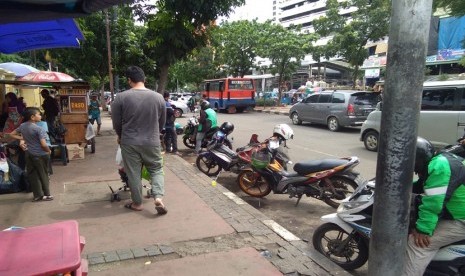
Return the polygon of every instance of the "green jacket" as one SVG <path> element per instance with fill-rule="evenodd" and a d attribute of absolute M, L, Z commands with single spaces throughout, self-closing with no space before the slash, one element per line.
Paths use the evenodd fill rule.
<path fill-rule="evenodd" d="M 454 186 L 461 167 L 465 165 L 460 162 L 450 162 L 444 154 L 440 154 L 432 158 L 428 166 L 428 174 L 423 187 L 424 193 L 422 197 L 418 212 L 418 218 L 416 222 L 416 228 L 419 232 L 430 235 L 433 235 L 435 229 L 440 218 L 444 218 L 445 214 L 449 219 L 465 219 L 465 185 L 458 185 L 458 187 L 452 194 L 449 200 L 446 204 L 443 211 L 445 197 L 449 186 Z M 464 184 L 464 180 L 460 180 L 460 184 Z"/>
<path fill-rule="evenodd" d="M 206 132 L 212 128 L 216 128 L 217 126 L 217 115 L 215 111 L 211 108 L 209 108 L 204 111 L 205 113 L 205 122 L 202 117 L 202 113 L 199 119 L 198 133 L 199 132 Z"/>

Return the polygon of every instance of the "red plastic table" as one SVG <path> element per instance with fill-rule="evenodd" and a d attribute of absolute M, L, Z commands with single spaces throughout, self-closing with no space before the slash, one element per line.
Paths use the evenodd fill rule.
<path fill-rule="evenodd" d="M 4 276 L 15 275 L 52 275 L 75 271 L 81 266 L 81 258 L 80 254 L 82 249 L 78 229 L 78 222 L 71 220 L 51 224 L 10 231 L 0 231 L 0 275 Z"/>

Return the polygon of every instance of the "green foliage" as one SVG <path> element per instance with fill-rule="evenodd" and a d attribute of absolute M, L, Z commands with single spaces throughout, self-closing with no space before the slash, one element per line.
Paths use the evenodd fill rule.
<path fill-rule="evenodd" d="M 440 74 L 438 78 L 439 81 L 445 81 L 449 79 L 450 78 L 448 74 Z"/>
<path fill-rule="evenodd" d="M 79 49 L 68 48 L 66 49 L 55 49 L 49 51 L 54 63 L 58 66 L 60 71 L 69 70 L 68 73 L 89 82 L 94 90 L 98 90 L 102 89 L 108 90 L 109 83 L 108 56 L 106 30 L 106 19 L 105 12 L 96 12 L 89 16 L 77 19 L 80 28 L 85 38 Z M 112 66 L 114 75 L 123 75 L 126 68 L 130 65 L 137 65 L 144 69 L 148 68 L 153 70 L 153 61 L 145 57 L 141 48 L 142 39 L 144 32 L 144 27 L 134 25 L 132 9 L 128 6 L 118 6 L 109 10 L 110 43 L 112 52 Z M 127 88 L 124 81 L 124 85 L 119 88 Z"/>
<path fill-rule="evenodd" d="M 219 64 L 216 63 L 214 56 L 214 49 L 211 47 L 204 47 L 202 48 L 194 49 L 192 53 L 185 59 L 179 61 L 170 67 L 170 73 L 169 71 L 170 79 L 169 88 L 179 85 L 183 87 L 187 85 L 192 85 L 189 91 L 198 91 L 203 80 L 218 77 L 216 74 Z"/>
<path fill-rule="evenodd" d="M 459 61 L 458 63 L 463 67 L 465 67 L 465 57 L 462 57 Z"/>
<path fill-rule="evenodd" d="M 263 24 L 262 23 L 259 43 L 260 47 L 258 53 L 261 57 L 270 59 L 271 64 L 268 68 L 272 74 L 278 74 L 279 91 L 278 102 L 281 102 L 282 92 L 282 87 L 285 80 L 289 80 L 300 65 L 301 61 L 310 50 L 309 46 L 312 38 L 311 35 L 299 33 L 299 28 L 293 28 L 287 29 L 280 25 L 268 21 Z"/>
<path fill-rule="evenodd" d="M 433 3 L 435 9 L 440 8 L 442 8 L 446 10 L 453 16 L 461 16 L 465 15 L 465 1 L 453 0 L 434 0 Z"/>
<path fill-rule="evenodd" d="M 259 98 L 260 99 L 256 99 L 256 106 L 275 106 L 277 102 L 275 99 L 271 99 Z"/>
<path fill-rule="evenodd" d="M 322 51 L 325 56 L 337 56 L 341 57 L 355 67 L 353 74 L 355 83 L 356 76 L 359 74 L 359 67 L 368 56 L 368 51 L 364 48 L 368 41 L 378 41 L 389 33 L 390 5 L 390 0 L 351 0 L 340 2 L 337 0 L 328 0 L 326 3 L 328 8 L 326 16 L 313 21 L 316 33 L 322 37 L 332 37 L 328 44 L 327 49 Z M 355 9 L 351 14 L 352 21 L 347 22 L 347 17 L 340 13 L 340 9 Z"/>
<path fill-rule="evenodd" d="M 9 62 L 14 62 L 26 64 L 30 65 L 29 60 L 29 59 L 21 57 L 20 55 L 16 54 L 4 54 L 0 53 L 0 63 Z"/>
<path fill-rule="evenodd" d="M 208 41 L 208 28 L 217 17 L 227 15 L 231 12 L 233 7 L 244 4 L 244 0 L 205 0 L 201 1 L 179 0 L 161 0 L 153 4 L 143 1 L 139 1 L 134 7 L 137 16 L 147 24 L 146 40 L 146 47 L 143 49 L 147 56 L 155 60 L 160 71 L 160 81 L 158 91 L 163 91 L 167 83 L 169 67 L 177 61 L 187 57 L 195 48 L 205 46 Z M 156 14 L 151 13 L 153 10 L 157 10 Z"/>
<path fill-rule="evenodd" d="M 213 32 L 213 40 L 217 46 L 222 61 L 225 66 L 225 71 L 229 75 L 242 77 L 250 72 L 250 71 L 254 66 L 254 61 L 257 56 L 258 47 L 259 47 L 261 24 L 255 20 L 251 21 L 242 20 L 223 24 L 220 28 L 216 28 Z"/>

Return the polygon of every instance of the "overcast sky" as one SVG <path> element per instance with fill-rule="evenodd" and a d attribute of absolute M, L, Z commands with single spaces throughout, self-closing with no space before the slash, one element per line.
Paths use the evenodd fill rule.
<path fill-rule="evenodd" d="M 225 20 L 229 21 L 246 20 L 251 20 L 257 17 L 259 22 L 263 22 L 268 19 L 272 19 L 273 5 L 272 7 L 273 0 L 246 0 L 245 5 L 237 8 L 235 8 L 234 12 Z M 219 21 L 224 21 L 225 19 L 223 18 Z"/>

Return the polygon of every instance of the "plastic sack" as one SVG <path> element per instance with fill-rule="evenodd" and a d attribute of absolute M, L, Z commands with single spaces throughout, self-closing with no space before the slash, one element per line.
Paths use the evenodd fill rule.
<path fill-rule="evenodd" d="M 4 154 L 6 153 L 0 152 L 0 171 L 1 171 L 7 174 L 9 171 L 9 167 L 6 155 Z"/>
<path fill-rule="evenodd" d="M 0 171 L 0 194 L 10 193 L 14 193 L 19 192 L 25 188 L 24 185 L 24 172 L 20 167 L 16 165 L 12 162 L 7 159 L 7 163 L 10 168 L 10 170 L 8 174 L 4 173 L 5 172 Z M 4 176 L 8 175 L 8 177 Z"/>
<path fill-rule="evenodd" d="M 118 146 L 116 154 L 116 159 L 115 157 L 116 165 L 117 165 L 121 167 L 123 167 L 123 162 L 121 150 L 120 146 Z"/>
<path fill-rule="evenodd" d="M 90 140 L 95 137 L 95 132 L 93 126 L 89 123 L 87 126 L 85 138 L 86 140 Z"/>
<path fill-rule="evenodd" d="M 147 170 L 145 166 L 143 166 L 142 169 L 141 174 L 141 178 L 146 180 L 148 181 L 152 180 L 151 179 L 150 173 Z"/>

